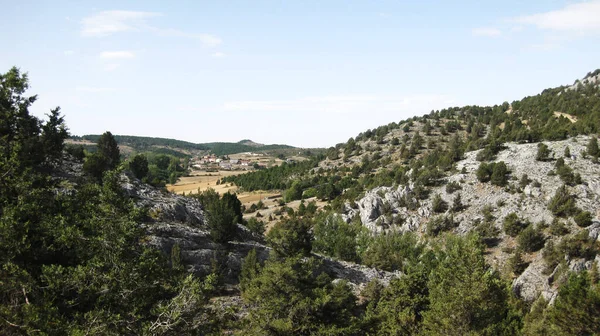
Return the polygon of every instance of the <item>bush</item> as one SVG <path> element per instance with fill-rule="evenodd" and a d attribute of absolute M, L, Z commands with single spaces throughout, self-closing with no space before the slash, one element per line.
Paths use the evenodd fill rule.
<path fill-rule="evenodd" d="M 525 229 L 529 224 L 518 217 L 516 213 L 513 212 L 506 216 L 503 221 L 503 228 L 506 234 L 512 237 L 515 237 Z"/>
<path fill-rule="evenodd" d="M 574 218 L 575 221 L 578 226 L 583 227 L 587 227 L 592 224 L 592 214 L 588 211 L 580 211 Z"/>
<path fill-rule="evenodd" d="M 305 256 L 310 254 L 312 247 L 312 235 L 310 231 L 310 222 L 306 220 L 298 218 L 289 218 L 277 223 L 269 232 L 267 235 L 267 242 L 278 256 L 285 257 L 294 256 L 300 254 Z"/>
<path fill-rule="evenodd" d="M 455 181 L 452 181 L 446 185 L 446 192 L 450 194 L 458 190 L 460 190 L 462 189 L 461 184 Z"/>
<path fill-rule="evenodd" d="M 440 195 L 436 194 L 433 199 L 432 202 L 432 210 L 436 213 L 441 213 L 445 212 L 448 208 L 448 203 L 442 199 Z"/>
<path fill-rule="evenodd" d="M 145 155 L 142 154 L 138 154 L 132 158 L 129 162 L 129 168 L 136 178 L 141 179 L 142 179 L 147 176 L 149 169 L 148 165 L 148 161 Z"/>
<path fill-rule="evenodd" d="M 249 218 L 247 222 L 246 227 L 252 232 L 259 235 L 263 235 L 265 231 L 265 223 L 262 221 L 255 218 Z"/>
<path fill-rule="evenodd" d="M 523 251 L 528 252 L 534 252 L 539 250 L 543 247 L 544 243 L 544 238 L 540 231 L 532 225 L 530 225 L 522 231 L 518 236 L 517 239 L 519 246 Z"/>
<path fill-rule="evenodd" d="M 493 169 L 490 181 L 493 185 L 502 186 L 506 186 L 508 179 L 509 171 L 506 165 L 503 161 L 502 161 L 493 165 Z"/>
<path fill-rule="evenodd" d="M 547 161 L 549 158 L 551 152 L 550 151 L 548 147 L 548 146 L 543 143 L 539 143 L 538 145 L 538 149 L 536 157 L 537 162 L 538 161 Z"/>
<path fill-rule="evenodd" d="M 566 185 L 564 185 L 557 189 L 553 197 L 548 205 L 548 209 L 556 216 L 563 217 L 567 217 L 575 214 L 579 212 L 579 210 L 576 206 L 574 196 L 570 194 L 568 189 Z"/>
<path fill-rule="evenodd" d="M 518 276 L 519 275 L 527 268 L 528 264 L 523 260 L 522 255 L 522 251 L 518 248 L 513 255 L 509 258 L 508 263 L 513 273 Z"/>
<path fill-rule="evenodd" d="M 562 236 L 570 232 L 569 231 L 568 229 L 567 229 L 562 221 L 555 217 L 552 222 L 550 226 L 550 233 L 553 235 L 558 236 Z"/>
<path fill-rule="evenodd" d="M 479 166 L 476 175 L 479 181 L 483 183 L 490 181 L 493 184 L 499 186 L 505 186 L 508 182 L 508 178 L 509 172 L 508 168 L 505 163 L 503 161 L 496 163 L 489 163 L 482 162 Z"/>
<path fill-rule="evenodd" d="M 433 237 L 439 235 L 441 232 L 450 230 L 456 227 L 459 223 L 455 223 L 452 216 L 438 216 L 431 219 L 427 224 L 427 234 Z"/>

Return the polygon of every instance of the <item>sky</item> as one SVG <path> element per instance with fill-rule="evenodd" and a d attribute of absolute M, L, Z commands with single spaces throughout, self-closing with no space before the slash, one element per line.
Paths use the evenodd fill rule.
<path fill-rule="evenodd" d="M 99 134 L 108 130 L 115 134 L 173 138 L 197 143 L 249 139 L 262 143 L 283 143 L 301 147 L 328 147 L 347 140 L 363 131 L 446 107 L 469 105 L 492 105 L 536 94 L 546 88 L 569 84 L 600 67 L 600 1 L 425 1 L 260 1 L 10 1 L 0 0 L 0 71 L 5 72 L 14 65 L 30 75 L 30 94 L 38 94 L 38 100 L 30 110 L 41 118 L 52 108 L 60 105 L 72 135 Z"/>

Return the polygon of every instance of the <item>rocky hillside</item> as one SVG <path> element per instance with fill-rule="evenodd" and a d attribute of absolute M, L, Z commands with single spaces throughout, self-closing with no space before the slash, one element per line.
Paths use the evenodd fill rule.
<path fill-rule="evenodd" d="M 264 244 L 264 237 L 255 235 L 241 224 L 237 226 L 236 239 L 225 244 L 216 243 L 210 236 L 210 230 L 206 222 L 205 213 L 201 204 L 195 199 L 165 192 L 141 182 L 128 174 L 123 174 L 121 183 L 126 194 L 135 201 L 138 206 L 149 210 L 150 217 L 143 225 L 148 234 L 148 244 L 152 245 L 169 255 L 175 244 L 179 245 L 182 261 L 189 271 L 200 277 L 204 277 L 212 272 L 216 261 L 224 265 L 223 272 L 224 281 L 230 285 L 237 285 L 243 259 L 252 249 L 256 250 L 259 258 L 263 262 L 268 259 L 271 249 Z M 337 260 L 323 256 L 314 255 L 323 261 L 323 270 L 334 278 L 347 280 L 358 292 L 367 283 L 374 279 L 387 283 L 398 274 L 373 269 L 360 265 Z"/>
<path fill-rule="evenodd" d="M 506 148 L 498 153 L 494 162 L 505 162 L 510 172 L 510 179 L 505 187 L 479 182 L 476 171 L 481 164 L 476 158 L 480 151 L 467 152 L 464 159 L 457 162 L 456 167 L 457 173 L 447 176 L 440 186 L 430 188 L 430 197 L 424 200 L 418 200 L 413 193 L 414 184 L 402 185 L 395 187 L 378 187 L 368 191 L 351 206 L 350 201 L 345 205 L 344 216 L 348 221 L 356 215 L 371 232 L 378 233 L 389 231 L 416 232 L 421 236 L 431 235 L 429 223 L 445 216 L 452 217 L 453 223 L 446 229 L 461 234 L 475 230 L 485 221 L 486 212 L 493 217 L 493 225 L 498 233 L 495 237 L 499 240 L 489 248 L 488 262 L 500 269 L 505 268 L 518 245 L 517 239 L 507 234 L 503 228 L 503 221 L 513 213 L 517 214 L 521 221 L 533 223 L 542 232 L 546 248 L 583 233 L 593 241 L 600 241 L 600 165 L 593 163 L 593 157 L 583 155 L 591 138 L 587 136 L 579 136 L 568 140 L 547 142 L 551 159 L 544 161 L 536 160 L 539 144 L 528 144 L 506 143 Z M 556 161 L 562 157 L 566 165 L 571 168 L 574 174 L 580 174 L 582 182 L 568 189 L 575 198 L 576 206 L 582 210 L 591 213 L 590 222 L 586 228 L 579 227 L 571 217 L 563 220 L 565 231 L 559 235 L 548 226 L 557 218 L 549 208 L 549 203 L 564 182 L 555 171 Z M 541 292 L 549 301 L 557 294 L 557 287 L 551 284 L 560 266 L 556 266 L 549 274 L 544 274 L 546 263 L 541 252 L 533 251 L 523 256 L 529 264 L 522 274 L 512 282 L 515 290 L 524 298 L 531 301 Z M 591 268 L 593 261 L 576 256 L 566 256 L 569 269 L 578 271 Z M 434 208 L 434 195 L 438 195 L 449 206 L 441 211 Z M 460 195 L 462 209 L 451 209 L 454 201 Z M 570 156 L 564 156 L 565 148 L 569 148 Z M 409 208 L 406 203 L 419 204 Z M 528 182 L 522 182 L 525 175 Z M 600 258 L 596 256 L 596 262 L 600 262 Z"/>

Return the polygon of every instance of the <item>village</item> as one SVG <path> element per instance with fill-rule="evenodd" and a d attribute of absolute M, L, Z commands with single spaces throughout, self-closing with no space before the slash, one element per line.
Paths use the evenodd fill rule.
<path fill-rule="evenodd" d="M 247 152 L 243 153 L 233 154 L 219 157 L 214 154 L 209 154 L 201 156 L 197 156 L 190 159 L 189 166 L 193 170 L 212 172 L 223 170 L 228 171 L 245 171 L 263 169 L 282 164 L 283 162 L 292 163 L 296 161 L 292 159 L 275 158 L 262 153 Z"/>

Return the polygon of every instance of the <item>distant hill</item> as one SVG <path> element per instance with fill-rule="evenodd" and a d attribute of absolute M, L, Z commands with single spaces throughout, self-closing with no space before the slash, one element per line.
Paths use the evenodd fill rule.
<path fill-rule="evenodd" d="M 295 148 L 289 145 L 285 145 L 277 144 L 267 145 L 256 143 L 250 140 L 243 140 L 236 143 L 221 142 L 205 143 L 201 145 L 208 147 L 210 151 L 216 155 L 226 155 L 240 153 L 244 152 L 265 151 L 279 149 L 290 149 Z"/>
<path fill-rule="evenodd" d="M 285 149 L 294 149 L 295 147 L 287 145 L 277 144 L 266 145 L 258 143 L 248 139 L 242 140 L 236 143 L 224 142 L 200 143 L 193 143 L 180 140 L 165 138 L 149 137 L 125 135 L 114 135 L 115 139 L 119 145 L 129 146 L 137 151 L 168 152 L 170 154 L 189 155 L 194 154 L 199 151 L 209 151 L 217 155 L 227 155 L 245 152 L 262 151 Z M 101 135 L 84 135 L 82 136 L 73 136 L 72 140 L 83 140 L 95 143 Z"/>

